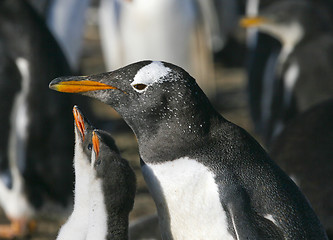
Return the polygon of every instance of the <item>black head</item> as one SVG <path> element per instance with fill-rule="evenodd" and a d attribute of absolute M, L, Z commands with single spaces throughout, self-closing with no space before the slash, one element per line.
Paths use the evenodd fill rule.
<path fill-rule="evenodd" d="M 324 13 L 313 4 L 307 1 L 291 0 L 285 0 L 283 1 L 278 1 L 261 10 L 258 17 L 247 17 L 242 19 L 240 23 L 242 27 L 258 27 L 259 30 L 272 36 L 283 42 L 290 40 L 286 38 L 298 37 L 298 34 L 301 38 L 319 33 L 317 32 L 327 30 L 329 26 L 329 22 Z"/>
<path fill-rule="evenodd" d="M 99 130 L 94 130 L 92 139 L 93 145 L 93 150 L 91 166 L 95 171 L 94 178 L 102 180 L 103 191 L 108 211 L 117 212 L 128 214 L 133 207 L 134 199 L 136 188 L 136 180 L 134 172 L 127 161 L 120 156 L 119 151 L 113 139 L 109 133 Z"/>
<path fill-rule="evenodd" d="M 88 156 L 88 159 L 90 159 L 93 146 L 92 142 L 92 138 L 94 127 L 89 121 L 83 114 L 80 109 L 76 106 L 74 106 L 73 109 L 74 120 L 75 137 L 76 147 L 78 147 L 82 148 L 83 152 Z"/>
<path fill-rule="evenodd" d="M 141 135 L 155 134 L 162 129 L 178 129 L 182 132 L 190 132 L 204 124 L 205 119 L 197 119 L 208 114 L 200 114 L 200 112 L 210 112 L 214 111 L 207 98 L 191 76 L 181 68 L 171 64 L 162 62 L 142 61 L 108 73 L 104 73 L 96 75 L 80 77 L 63 77 L 53 80 L 50 84 L 50 88 L 62 92 L 78 93 L 98 99 L 106 104 L 110 105 L 118 111 L 133 130 L 140 141 Z M 191 122 L 198 122 L 197 126 L 191 125 Z M 187 119 L 189 115 L 192 119 Z M 168 134 L 166 130 L 163 134 Z"/>

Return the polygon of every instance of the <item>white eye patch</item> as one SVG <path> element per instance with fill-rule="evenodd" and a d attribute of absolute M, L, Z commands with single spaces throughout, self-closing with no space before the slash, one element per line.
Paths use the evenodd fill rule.
<path fill-rule="evenodd" d="M 167 80 L 162 77 L 165 77 L 171 70 L 170 68 L 166 67 L 165 67 L 163 63 L 158 61 L 153 61 L 153 62 L 145 66 L 139 70 L 135 76 L 133 81 L 131 84 L 135 91 L 139 92 L 143 92 L 146 91 L 147 87 L 139 89 L 134 87 L 136 85 L 144 85 L 149 86 L 155 83 L 166 81 Z"/>

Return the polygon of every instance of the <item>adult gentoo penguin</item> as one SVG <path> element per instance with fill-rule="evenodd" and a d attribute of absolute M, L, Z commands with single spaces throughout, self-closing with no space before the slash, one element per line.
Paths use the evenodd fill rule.
<path fill-rule="evenodd" d="M 258 17 L 251 17 L 243 19 L 241 23 L 245 27 L 258 27 L 258 30 L 271 36 L 278 40 L 281 44 L 281 49 L 274 63 L 274 70 L 270 69 L 270 73 L 263 83 L 263 91 L 261 103 L 261 122 L 265 141 L 269 144 L 274 136 L 276 136 L 283 128 L 287 122 L 299 113 L 308 109 L 316 104 L 333 96 L 333 72 L 331 66 L 333 62 L 331 55 L 333 47 L 333 33 L 331 28 L 332 22 L 316 5 L 306 1 L 278 1 L 264 9 L 260 12 Z"/>
<path fill-rule="evenodd" d="M 163 239 L 315 239 L 327 239 L 325 232 L 308 202 L 293 182 L 269 157 L 257 142 L 244 130 L 226 120 L 213 108 L 208 99 L 192 77 L 184 70 L 169 63 L 149 61 L 142 61 L 111 72 L 89 76 L 56 78 L 50 84 L 50 88 L 62 92 L 75 92 L 98 99 L 114 107 L 122 116 L 135 133 L 138 140 L 142 171 L 157 207 Z"/>
<path fill-rule="evenodd" d="M 12 237 L 26 234 L 28 224 L 45 205 L 50 200 L 62 206 L 69 204 L 71 200 L 74 178 L 72 166 L 73 150 L 73 138 L 71 108 L 71 98 L 67 96 L 60 96 L 49 91 L 47 85 L 48 79 L 70 73 L 69 68 L 63 55 L 55 40 L 49 32 L 44 22 L 25 0 L 0 0 L 0 52 L 5 71 L 2 71 L 0 102 L 1 102 L 1 125 L 0 129 L 1 139 L 0 155 L 2 156 L 0 188 L 0 204 L 12 224 L 8 226 L 0 226 L 0 237 Z"/>
<path fill-rule="evenodd" d="M 332 186 L 333 178 L 333 153 L 332 149 L 333 137 L 333 99 L 320 103 L 294 118 L 275 139 L 272 144 L 270 151 L 270 155 L 275 162 L 294 180 L 305 195 L 306 195 L 327 232 L 329 239 L 333 239 L 333 190 Z"/>
<path fill-rule="evenodd" d="M 271 94 L 272 90 L 271 86 L 272 82 L 272 75 L 274 76 L 276 62 L 282 45 L 274 38 L 257 30 L 257 28 L 248 28 L 246 32 L 247 38 L 247 48 L 248 52 L 246 68 L 247 72 L 247 85 L 250 111 L 251 117 L 254 124 L 255 131 L 260 135 L 265 136 L 267 109 L 271 100 Z M 268 4 L 272 4 L 272 0 L 267 1 L 251 0 L 246 0 L 246 9 L 245 13 L 247 17 L 253 17 L 258 15 L 258 12 Z"/>
<path fill-rule="evenodd" d="M 109 133 L 99 130 L 94 130 L 92 139 L 93 145 L 93 152 L 91 158 L 91 167 L 92 171 L 90 175 L 89 190 L 90 201 L 89 212 L 89 225 L 88 229 L 87 240 L 104 239 L 121 240 L 128 239 L 128 232 L 129 214 L 133 207 L 136 188 L 136 180 L 134 172 L 127 161 L 121 157 L 118 149 L 113 139 Z"/>
<path fill-rule="evenodd" d="M 74 208 L 72 214 L 61 228 L 57 237 L 57 240 L 77 239 L 78 240 L 86 238 L 89 220 L 89 180 L 91 172 L 90 164 L 92 148 L 92 137 L 94 128 L 84 116 L 77 106 L 74 106 L 73 111 L 75 122 L 74 126 L 75 130 L 75 145 L 74 160 L 75 178 L 74 201 Z"/>

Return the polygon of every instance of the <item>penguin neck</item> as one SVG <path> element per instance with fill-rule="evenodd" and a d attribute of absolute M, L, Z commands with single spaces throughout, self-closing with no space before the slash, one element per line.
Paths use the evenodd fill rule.
<path fill-rule="evenodd" d="M 169 106 L 165 111 L 156 113 L 152 112 L 149 117 L 146 110 L 144 118 L 139 116 L 133 121 L 127 122 L 134 132 L 138 140 L 140 155 L 144 161 L 149 161 L 149 159 L 162 159 L 161 156 L 170 158 L 169 160 L 182 156 L 175 155 L 186 150 L 187 147 L 195 148 L 199 147 L 204 139 L 209 137 L 212 128 L 216 127 L 217 122 L 226 121 L 213 107 L 205 96 L 197 101 L 188 101 L 188 104 L 181 106 L 178 105 L 174 107 Z M 170 149 L 173 149 L 173 153 L 170 155 Z"/>

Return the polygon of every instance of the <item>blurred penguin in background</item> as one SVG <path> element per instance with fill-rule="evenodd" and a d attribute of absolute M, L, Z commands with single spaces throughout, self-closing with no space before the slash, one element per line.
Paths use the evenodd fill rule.
<path fill-rule="evenodd" d="M 145 59 L 162 59 L 177 64 L 194 73 L 207 93 L 213 98 L 215 93 L 214 69 L 213 60 L 220 59 L 227 65 L 234 60 L 239 61 L 240 57 L 234 57 L 234 51 L 240 49 L 239 44 L 234 44 L 235 40 L 230 40 L 232 33 L 237 26 L 239 6 L 238 1 L 220 0 L 184 0 L 180 1 L 170 0 L 145 1 L 113 0 L 100 0 L 99 21 L 103 53 L 107 70 L 112 70 L 133 62 Z M 30 0 L 45 17 L 48 26 L 62 48 L 73 71 L 78 73 L 82 46 L 82 37 L 88 8 L 91 0 L 48 0 L 40 1 Z"/>
<path fill-rule="evenodd" d="M 26 1 L 18 0 L 1 0 L 0 5 L 0 105 L 1 114 L 0 127 L 1 140 L 0 153 L 0 204 L 10 221 L 9 225 L 0 226 L 0 238 L 12 238 L 29 234 L 34 228 L 33 218 L 45 207 L 47 203 L 53 203 L 62 207 L 67 207 L 71 204 L 74 177 L 72 165 L 73 147 L 73 136 L 71 110 L 72 102 L 71 96 L 61 96 L 48 90 L 48 81 L 54 77 L 72 74 L 61 50 L 47 28 L 43 20 Z"/>
<path fill-rule="evenodd" d="M 247 72 L 250 114 L 254 125 L 255 131 L 261 135 L 263 135 L 264 130 L 264 126 L 262 112 L 265 107 L 262 99 L 265 99 L 265 96 L 269 94 L 273 84 L 269 81 L 274 77 L 274 70 L 281 47 L 279 41 L 264 33 L 259 32 L 257 28 L 246 28 L 246 39 L 248 52 L 246 68 Z M 249 17 L 254 17 L 258 15 L 259 10 L 271 4 L 275 0 L 246 0 L 245 15 Z"/>
<path fill-rule="evenodd" d="M 266 144 L 269 145 L 272 140 L 283 128 L 287 122 L 299 113 L 320 102 L 331 97 L 333 93 L 333 83 L 332 79 L 333 75 L 331 68 L 333 61 L 331 54 L 333 43 L 333 37 L 331 27 L 330 29 L 331 21 L 328 14 L 310 2 L 297 0 L 291 1 L 280 1 L 269 6 L 262 11 L 258 17 L 249 17 L 242 20 L 241 24 L 245 27 L 258 27 L 258 30 L 275 38 L 281 45 L 281 47 L 271 48 L 271 52 L 267 54 L 265 69 L 259 69 L 262 75 L 255 85 L 250 79 L 250 102 L 257 112 L 252 111 L 258 130 L 258 126 Z M 260 96 L 255 100 L 251 100 L 251 96 Z M 256 68 L 251 70 L 255 72 Z M 261 106 L 259 110 L 257 106 Z"/>
<path fill-rule="evenodd" d="M 79 70 L 80 59 L 82 51 L 83 35 L 85 27 L 86 19 L 86 15 L 87 9 L 90 3 L 90 0 L 53 0 L 50 6 L 47 20 L 47 24 L 51 31 L 54 35 L 62 49 L 73 71 L 78 72 Z"/>
<path fill-rule="evenodd" d="M 214 63 L 221 63 L 227 67 L 233 67 L 237 63 L 242 62 L 244 48 L 235 36 L 235 31 L 238 25 L 237 25 L 240 13 L 241 6 L 240 1 L 220 0 L 197 0 L 200 9 L 204 27 L 205 31 L 205 36 L 208 40 L 208 44 L 210 51 L 214 54 Z"/>
<path fill-rule="evenodd" d="M 274 140 L 271 147 L 270 154 L 273 160 L 292 178 L 309 200 L 312 206 L 325 228 L 330 239 L 333 239 L 333 190 L 332 186 L 333 178 L 333 153 L 332 149 L 333 137 L 333 98 L 318 104 L 291 120 L 279 135 Z"/>
<path fill-rule="evenodd" d="M 48 27 L 58 42 L 73 72 L 79 72 L 80 68 L 80 58 L 82 53 L 83 43 L 83 35 L 85 28 L 87 10 L 91 1 L 89 0 L 29 0 L 35 8 L 44 18 L 46 22 Z"/>
<path fill-rule="evenodd" d="M 199 81 L 199 84 L 210 97 L 214 97 L 215 91 L 214 69 L 213 66 L 212 48 L 223 44 L 220 38 L 220 31 L 216 24 L 218 24 L 214 7 L 213 1 L 180 0 L 137 0 L 133 1 L 125 0 L 101 0 L 100 11 L 100 27 L 102 48 L 105 60 L 107 71 L 116 69 L 125 65 L 145 59 L 156 59 L 171 62 L 184 68 L 188 71 L 193 73 Z M 207 24 L 212 27 L 205 28 L 203 20 L 211 21 Z M 212 38 L 207 38 L 207 32 L 216 36 Z"/>

